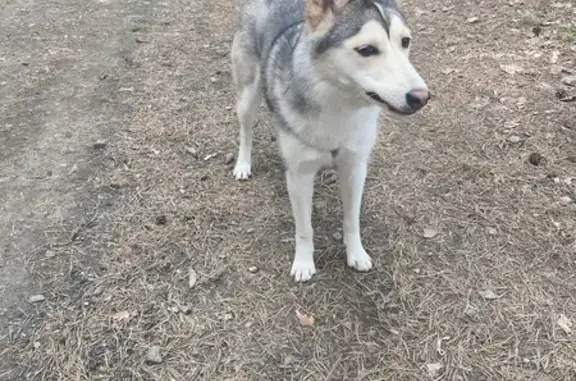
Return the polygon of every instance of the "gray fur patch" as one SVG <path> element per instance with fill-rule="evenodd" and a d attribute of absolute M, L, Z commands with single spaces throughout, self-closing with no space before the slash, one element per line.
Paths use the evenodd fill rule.
<path fill-rule="evenodd" d="M 310 143 L 300 138 L 286 116 L 290 113 L 297 113 L 303 117 L 318 114 L 321 110 L 311 90 L 312 83 L 309 72 L 300 67 L 295 67 L 294 54 L 296 48 L 309 46 L 313 53 L 309 58 L 313 60 L 315 55 L 320 55 L 332 47 L 340 46 L 345 40 L 358 33 L 364 24 L 372 20 L 379 22 L 388 30 L 392 13 L 404 18 L 394 0 L 350 0 L 338 16 L 335 23 L 323 37 L 315 41 L 302 34 L 305 16 L 306 0 L 250 0 L 242 16 L 240 33 L 243 37 L 242 46 L 243 52 L 248 55 L 247 59 L 259 62 L 261 73 L 261 90 L 277 127 L 293 135 L 310 147 Z M 278 94 L 282 94 L 284 105 L 278 98 Z M 305 41 L 300 41 L 305 36 Z"/>
<path fill-rule="evenodd" d="M 353 0 L 344 7 L 342 14 L 324 37 L 318 41 L 316 48 L 315 53 L 319 55 L 323 53 L 331 47 L 338 47 L 346 40 L 357 34 L 364 25 L 371 20 L 375 20 L 382 24 L 385 30 L 389 33 L 391 16 L 392 13 L 397 14 L 403 19 L 404 17 L 393 0 Z"/>

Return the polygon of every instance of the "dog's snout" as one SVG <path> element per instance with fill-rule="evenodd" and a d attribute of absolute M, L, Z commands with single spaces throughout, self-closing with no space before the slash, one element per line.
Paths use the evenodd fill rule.
<path fill-rule="evenodd" d="M 426 89 L 416 89 L 412 90 L 406 94 L 406 101 L 409 106 L 414 110 L 418 110 L 425 106 L 428 102 L 430 98 L 430 92 Z"/>

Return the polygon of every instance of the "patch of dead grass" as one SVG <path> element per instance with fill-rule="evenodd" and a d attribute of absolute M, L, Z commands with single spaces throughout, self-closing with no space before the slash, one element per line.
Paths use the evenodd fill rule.
<path fill-rule="evenodd" d="M 529 42 L 518 20 L 518 8 L 491 1 L 477 5 L 453 2 L 443 11 L 433 4 L 407 4 L 411 14 L 418 5 L 416 59 L 436 96 L 426 112 L 407 120 L 385 118 L 367 182 L 362 221 L 365 244 L 376 260 L 376 270 L 363 275 L 345 268 L 342 244 L 336 236 L 341 214 L 336 183 L 318 181 L 314 209 L 318 273 L 311 284 L 295 285 L 287 276 L 293 250 L 291 216 L 282 170 L 265 115 L 256 131 L 254 178 L 245 183 L 234 182 L 224 156 L 235 151 L 236 125 L 227 56 L 237 6 L 176 2 L 158 10 L 171 24 L 150 26 L 147 44 L 143 45 L 135 58 L 144 81 L 132 126 L 120 134 L 114 148 L 127 162 L 113 171 L 110 181 L 129 190 L 130 200 L 117 216 L 119 239 L 102 258 L 104 271 L 87 279 L 81 296 L 71 297 L 64 293 L 47 308 L 33 340 L 15 347 L 21 353 L 22 379 L 197 380 L 570 380 L 576 378 L 576 356 L 573 337 L 558 325 L 559 315 L 576 322 L 574 263 L 576 221 L 574 201 L 566 206 L 561 197 L 575 197 L 574 164 L 564 158 L 575 154 L 576 132 L 562 126 L 559 119 L 574 117 L 573 105 L 559 103 L 552 94 L 558 83 L 548 72 L 546 58 L 550 50 L 567 48 L 551 38 L 552 44 Z M 533 75 L 510 75 L 498 67 L 511 62 L 534 69 Z M 161 346 L 163 364 L 147 364 L 144 357 L 150 346 Z M 295 310 L 315 316 L 314 327 L 299 325 Z M 470 25 L 461 21 L 460 13 L 481 15 L 481 23 Z M 526 162 L 530 153 L 539 152 L 546 160 L 538 167 Z M 543 50 L 541 59 L 525 59 L 525 47 Z M 193 290 L 187 286 L 190 267 L 199 275 Z M 435 228 L 439 233 L 429 240 L 422 235 L 424 228 Z M 185 146 L 195 146 L 198 159 L 186 152 Z M 441 74 L 446 67 L 458 68 L 458 73 Z M 175 34 L 191 24 L 193 31 Z M 114 320 L 124 310 L 129 318 Z M 38 364 L 35 375 L 29 364 Z"/>

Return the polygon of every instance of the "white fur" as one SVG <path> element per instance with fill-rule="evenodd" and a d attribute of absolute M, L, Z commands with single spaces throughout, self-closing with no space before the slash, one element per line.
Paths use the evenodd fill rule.
<path fill-rule="evenodd" d="M 310 141 L 321 141 L 324 137 L 329 135 L 330 146 L 339 147 L 337 156 L 333 158 L 331 153 L 304 145 L 299 139 L 288 133 L 280 131 L 279 136 L 280 149 L 287 167 L 286 175 L 289 194 L 294 216 L 296 250 L 291 272 L 296 281 L 308 281 L 316 271 L 314 264 L 313 230 L 311 223 L 312 201 L 314 176 L 321 167 L 335 165 L 338 169 L 344 212 L 344 241 L 346 248 L 348 265 L 360 271 L 366 271 L 372 269 L 372 261 L 366 252 L 361 241 L 359 221 L 361 201 L 366 173 L 367 161 L 376 137 L 379 108 L 373 107 L 360 109 L 350 108 L 337 101 L 334 104 L 342 107 L 330 107 L 313 122 L 303 123 L 302 131 Z M 330 130 L 314 126 L 330 126 Z"/>
<path fill-rule="evenodd" d="M 348 266 L 360 271 L 369 271 L 374 263 L 363 247 L 360 231 L 360 210 L 369 156 L 376 139 L 378 119 L 381 105 L 369 97 L 365 92 L 375 92 L 393 108 L 406 109 L 406 93 L 415 89 L 426 89 L 426 85 L 408 60 L 409 50 L 401 47 L 402 37 L 409 37 L 409 31 L 399 18 L 394 17 L 390 26 L 390 36 L 378 22 L 370 21 L 355 35 L 338 48 L 334 48 L 313 62 L 309 49 L 314 37 L 304 35 L 293 53 L 293 66 L 298 68 L 293 79 L 309 85 L 309 94 L 319 106 L 318 112 L 299 113 L 286 99 L 283 86 L 271 86 L 286 124 L 291 128 L 290 133 L 278 128 L 278 142 L 286 167 L 286 181 L 295 224 L 295 251 L 291 274 L 297 282 L 308 281 L 316 272 L 314 257 L 313 228 L 311 223 L 312 203 L 315 175 L 320 168 L 334 165 L 338 170 L 344 215 L 343 228 Z M 240 32 L 235 38 L 232 50 L 233 72 L 238 91 L 237 111 L 240 123 L 240 146 L 234 176 L 239 180 L 246 180 L 251 174 L 252 124 L 261 101 L 259 65 L 242 50 L 240 42 L 243 36 Z M 383 53 L 372 57 L 361 57 L 355 49 L 364 44 L 373 44 Z M 266 77 L 281 84 L 282 78 L 276 78 L 273 69 L 269 69 Z M 273 57 L 276 53 L 275 47 L 270 53 Z"/>

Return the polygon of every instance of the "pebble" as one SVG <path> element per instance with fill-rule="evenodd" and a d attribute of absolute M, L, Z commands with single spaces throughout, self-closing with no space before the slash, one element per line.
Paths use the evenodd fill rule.
<path fill-rule="evenodd" d="M 535 16 L 531 13 L 527 13 L 522 16 L 522 22 L 524 25 L 531 26 L 536 25 L 538 22 Z"/>
<path fill-rule="evenodd" d="M 484 299 L 489 300 L 493 300 L 498 299 L 498 297 L 493 290 L 489 289 L 485 289 L 487 290 L 483 290 L 479 291 L 479 293 Z"/>
<path fill-rule="evenodd" d="M 424 228 L 423 231 L 423 237 L 426 238 L 430 239 L 435 237 L 438 235 L 439 231 L 433 228 Z"/>
<path fill-rule="evenodd" d="M 542 155 L 536 152 L 534 152 L 530 154 L 528 159 L 529 163 L 535 166 L 538 166 L 541 162 L 543 158 Z"/>
<path fill-rule="evenodd" d="M 148 351 L 146 357 L 146 361 L 150 364 L 159 364 L 163 362 L 163 359 L 160 352 L 160 348 L 157 346 L 152 346 Z"/>
<path fill-rule="evenodd" d="M 253 273 L 257 273 L 259 270 L 259 268 L 255 266 L 250 266 L 248 269 L 249 272 L 255 274 Z"/>
<path fill-rule="evenodd" d="M 45 300 L 45 298 L 42 294 L 38 294 L 29 297 L 29 301 L 30 303 L 34 303 L 41 302 Z"/>
<path fill-rule="evenodd" d="M 107 144 L 105 140 L 97 140 L 97 141 L 93 143 L 93 148 L 96 149 L 101 149 L 105 148 Z"/>
<path fill-rule="evenodd" d="M 180 311 L 184 314 L 187 315 L 191 313 L 192 309 L 190 305 L 185 305 L 187 306 L 180 307 Z"/>
<path fill-rule="evenodd" d="M 198 154 L 197 150 L 193 147 L 188 146 L 187 148 L 186 146 L 186 151 L 195 158 L 198 158 Z"/>
<path fill-rule="evenodd" d="M 492 227 L 488 227 L 486 230 L 489 235 L 494 236 L 497 234 L 497 230 L 496 229 Z"/>
<path fill-rule="evenodd" d="M 562 83 L 568 86 L 575 87 L 576 85 L 576 75 L 570 75 L 572 76 L 567 76 L 562 79 Z"/>

